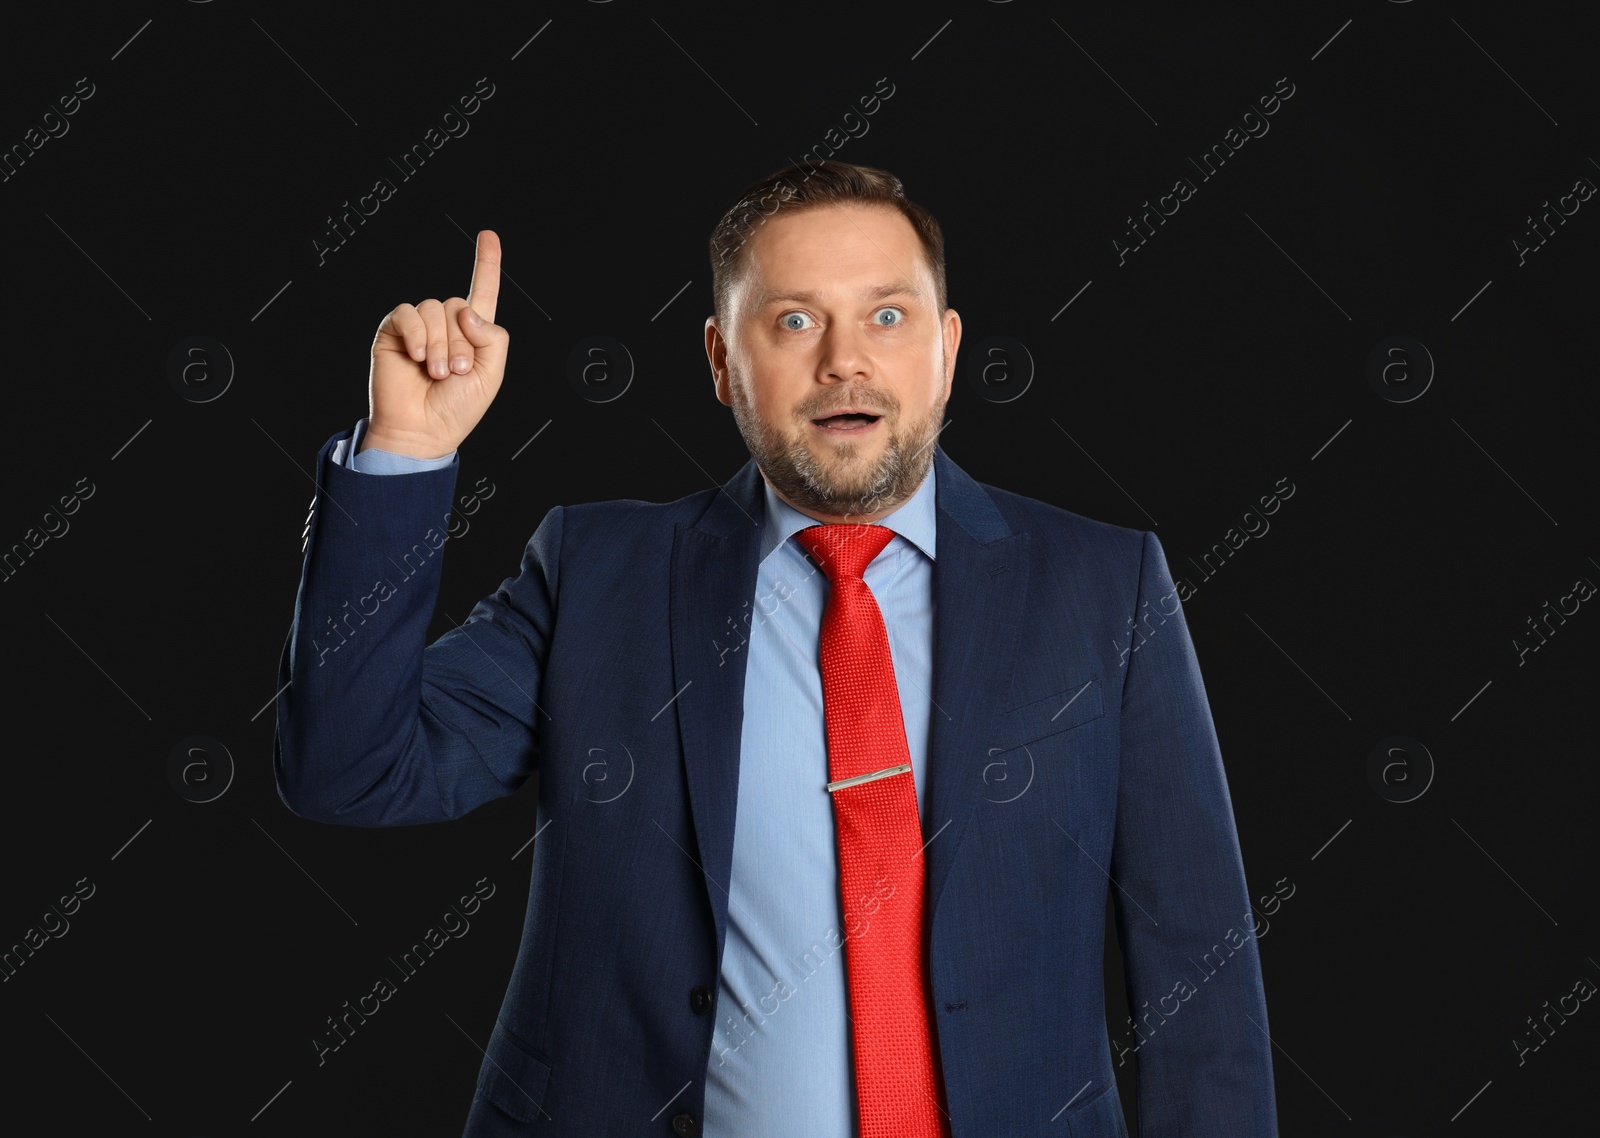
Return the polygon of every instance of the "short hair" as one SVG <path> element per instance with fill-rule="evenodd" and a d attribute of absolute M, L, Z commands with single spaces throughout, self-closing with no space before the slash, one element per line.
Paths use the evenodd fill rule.
<path fill-rule="evenodd" d="M 748 187 L 713 229 L 710 240 L 714 312 L 721 316 L 729 312 L 731 294 L 746 266 L 745 246 L 760 224 L 779 212 L 795 213 L 814 208 L 847 203 L 893 208 L 908 220 L 916 233 L 934 281 L 937 312 L 942 314 L 948 305 L 942 232 L 937 221 L 925 208 L 906 198 L 901 180 L 886 170 L 824 159 L 816 163 L 791 165 L 775 172 Z"/>

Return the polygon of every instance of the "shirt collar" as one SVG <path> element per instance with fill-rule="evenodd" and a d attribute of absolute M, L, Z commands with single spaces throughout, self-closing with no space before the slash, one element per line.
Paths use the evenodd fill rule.
<path fill-rule="evenodd" d="M 936 504 L 934 464 L 930 463 L 922 483 L 909 499 L 876 523 L 885 526 L 919 549 L 931 560 L 935 559 L 936 535 Z M 760 560 L 763 561 L 799 530 L 819 523 L 782 500 L 763 476 L 762 481 L 765 498 L 766 520 L 761 537 Z"/>

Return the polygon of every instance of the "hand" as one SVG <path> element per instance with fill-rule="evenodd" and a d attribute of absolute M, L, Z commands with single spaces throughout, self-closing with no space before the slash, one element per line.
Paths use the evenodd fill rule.
<path fill-rule="evenodd" d="M 369 387 L 370 417 L 363 446 L 421 458 L 439 458 L 454 451 L 481 419 L 499 389 L 504 371 L 510 335 L 494 322 L 499 286 L 501 249 L 497 234 L 486 229 L 478 234 L 475 265 L 468 298 L 428 299 L 416 305 L 401 303 L 383 319 L 372 344 Z"/>

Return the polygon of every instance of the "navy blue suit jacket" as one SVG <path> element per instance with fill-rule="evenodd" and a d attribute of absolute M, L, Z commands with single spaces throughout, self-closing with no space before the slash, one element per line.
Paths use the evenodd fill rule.
<path fill-rule="evenodd" d="M 427 645 L 458 466 L 386 477 L 356 473 L 330 461 L 342 432 L 320 450 L 293 625 L 281 659 L 274 762 L 279 793 L 294 814 L 330 823 L 381 827 L 452 820 L 538 776 L 531 887 L 521 945 L 471 1102 L 466 1136 L 698 1133 L 715 1023 L 693 989 L 715 990 L 725 937 L 747 653 L 727 650 L 755 589 L 763 485 L 753 459 L 725 485 L 663 504 L 623 500 L 554 507 L 542 519 L 511 576 L 459 626 Z M 1136 1063 L 1139 1130 L 1144 1138 L 1276 1138 L 1271 1052 L 1253 920 L 1221 757 L 1197 662 L 1166 561 L 1155 534 L 1101 523 L 973 480 L 936 446 L 937 543 L 933 702 L 925 812 L 925 944 L 940 1067 L 954 1136 L 1042 1134 L 1123 1138 L 1127 1132 L 1114 1078 L 1118 1059 Z M 1102 963 L 1110 893 L 1137 1030 L 1106 1027 Z M 599 794 L 588 768 L 594 747 L 629 756 L 633 782 L 621 797 Z"/>

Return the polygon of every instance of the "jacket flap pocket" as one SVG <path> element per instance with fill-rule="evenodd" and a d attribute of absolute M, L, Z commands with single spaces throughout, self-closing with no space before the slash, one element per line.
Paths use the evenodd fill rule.
<path fill-rule="evenodd" d="M 1104 714 L 1101 683 L 1098 677 L 1091 677 L 1072 684 L 1059 692 L 1004 713 L 998 719 L 996 740 L 993 744 L 994 752 L 1011 749 L 1098 718 Z"/>
<path fill-rule="evenodd" d="M 1087 1098 L 1072 1104 L 1064 1117 L 1073 1138 L 1126 1138 L 1128 1133 L 1115 1080 L 1107 1076 Z"/>
<path fill-rule="evenodd" d="M 491 1034 L 484 1062 L 481 1066 L 476 1094 L 517 1120 L 530 1123 L 543 1110 L 541 1105 L 551 1068 L 527 1051 L 497 1020 Z"/>

